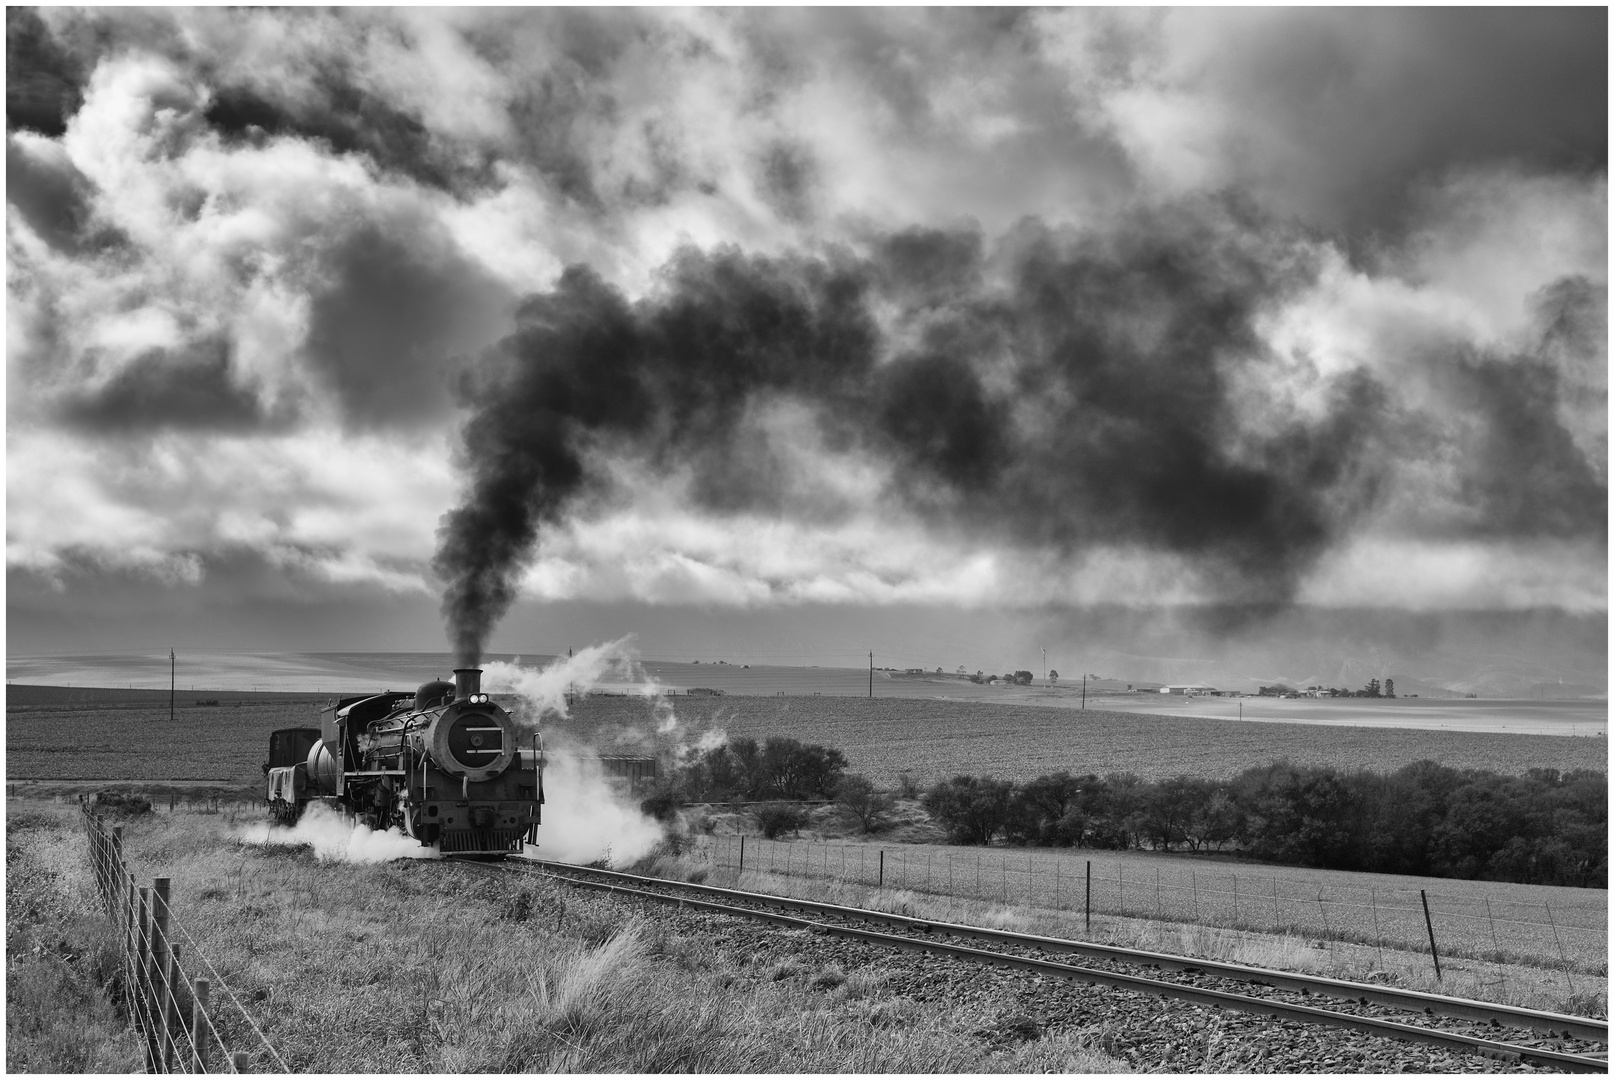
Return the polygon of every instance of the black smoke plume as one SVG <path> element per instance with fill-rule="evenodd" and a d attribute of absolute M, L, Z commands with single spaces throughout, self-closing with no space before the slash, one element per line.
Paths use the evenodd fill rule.
<path fill-rule="evenodd" d="M 472 477 L 468 497 L 444 519 L 434 568 L 447 583 L 444 611 L 461 661 L 474 663 L 491 628 L 510 605 L 543 526 L 560 521 L 604 481 L 599 462 L 620 458 L 691 476 L 693 497 L 710 510 L 791 513 L 775 483 L 779 466 L 745 436 L 747 410 L 783 399 L 812 408 L 827 446 L 870 454 L 889 466 L 892 498 L 939 529 L 1069 554 L 1106 542 L 1182 556 L 1225 598 L 1255 606 L 1286 603 L 1303 571 L 1374 494 L 1373 442 L 1384 392 L 1364 375 L 1340 381 L 1322 419 L 1274 421 L 1255 434 L 1241 428 L 1233 374 L 1264 359 L 1251 319 L 1307 271 L 1255 248 L 1240 231 L 1156 213 L 1097 237 L 1068 234 L 1026 221 L 989 257 L 977 232 L 913 230 L 878 241 L 871 253 L 765 258 L 730 249 L 681 252 L 665 270 L 653 296 L 633 304 L 587 268 L 569 268 L 553 291 L 524 302 L 515 333 L 496 346 L 461 391 L 474 413 L 464 429 L 463 462 Z"/>

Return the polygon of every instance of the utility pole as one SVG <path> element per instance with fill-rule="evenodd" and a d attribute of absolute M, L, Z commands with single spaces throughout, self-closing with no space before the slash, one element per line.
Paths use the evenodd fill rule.
<path fill-rule="evenodd" d="M 869 681 L 868 696 L 872 700 L 873 659 L 872 649 L 869 654 Z"/>
<path fill-rule="evenodd" d="M 1041 650 L 1044 663 L 1044 677 L 1045 685 L 1047 682 L 1047 672 L 1048 672 L 1046 656 L 1046 649 L 1044 648 Z"/>
<path fill-rule="evenodd" d="M 176 657 L 172 647 L 170 652 L 171 666 L 171 684 L 170 707 L 170 717 L 171 723 L 175 718 L 174 714 L 175 704 L 175 687 Z"/>
<path fill-rule="evenodd" d="M 1082 694 L 1082 701 L 1081 708 L 1085 711 L 1085 702 L 1086 688 L 1087 674 L 1084 669 L 1083 675 Z"/>

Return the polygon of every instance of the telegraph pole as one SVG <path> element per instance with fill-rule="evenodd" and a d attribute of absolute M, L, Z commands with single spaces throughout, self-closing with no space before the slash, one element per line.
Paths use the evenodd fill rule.
<path fill-rule="evenodd" d="M 872 649 L 869 654 L 869 674 L 868 695 L 869 699 L 872 699 L 873 659 Z"/>
<path fill-rule="evenodd" d="M 171 684 L 170 707 L 170 717 L 171 723 L 175 718 L 174 714 L 175 702 L 175 684 L 176 662 L 175 654 L 172 647 L 170 652 L 171 666 Z"/>
<path fill-rule="evenodd" d="M 1081 708 L 1085 711 L 1085 702 L 1086 688 L 1087 674 L 1084 669 L 1082 688 L 1082 699 Z"/>
<path fill-rule="evenodd" d="M 1044 663 L 1044 675 L 1045 685 L 1047 682 L 1047 670 L 1046 649 L 1044 648 L 1041 650 Z"/>

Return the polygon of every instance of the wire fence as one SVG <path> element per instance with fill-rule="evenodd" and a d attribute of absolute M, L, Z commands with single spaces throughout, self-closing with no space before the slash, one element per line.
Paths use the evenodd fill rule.
<path fill-rule="evenodd" d="M 1573 972 L 1607 973 L 1607 906 L 1491 897 L 1481 892 L 1433 891 L 1236 872 L 1204 872 L 1175 863 L 1142 872 L 1141 860 L 1012 852 L 999 849 L 955 850 L 905 844 L 882 848 L 867 844 L 777 841 L 726 835 L 701 838 L 715 866 L 1031 907 L 1289 934 L 1421 950 L 1438 941 L 1438 951 L 1483 958 L 1523 960 L 1562 969 L 1573 990 Z"/>
<path fill-rule="evenodd" d="M 291 1071 L 170 907 L 170 879 L 154 878 L 150 887 L 139 885 L 123 851 L 122 826 L 110 825 L 91 803 L 81 801 L 92 872 L 100 900 L 122 943 L 124 1007 L 144 1040 L 146 1072 L 208 1072 Z"/>

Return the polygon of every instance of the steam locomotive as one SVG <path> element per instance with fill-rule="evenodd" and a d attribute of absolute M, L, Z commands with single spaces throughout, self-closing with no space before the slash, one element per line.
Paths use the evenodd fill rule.
<path fill-rule="evenodd" d="M 396 827 L 425 846 L 436 845 L 442 853 L 467 856 L 493 856 L 520 853 L 525 843 L 536 843 L 543 801 L 543 742 L 536 731 L 527 747 L 512 716 L 480 690 L 481 669 L 455 669 L 455 682 L 427 681 L 415 691 L 338 698 L 322 710 L 320 727 L 283 728 L 271 734 L 265 771 L 270 815 L 281 824 L 294 824 L 311 804 L 322 803 L 379 831 Z"/>

